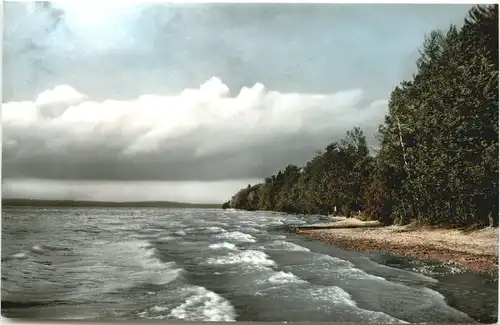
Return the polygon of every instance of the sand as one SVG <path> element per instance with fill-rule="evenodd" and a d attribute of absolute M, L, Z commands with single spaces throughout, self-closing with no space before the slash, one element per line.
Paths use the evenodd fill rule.
<path fill-rule="evenodd" d="M 460 230 L 446 229 L 436 229 L 407 226 L 388 226 L 390 227 L 331 229 L 310 229 L 304 230 L 296 229 L 296 233 L 306 235 L 314 239 L 323 241 L 345 249 L 365 252 L 380 251 L 402 256 L 409 256 L 424 260 L 435 260 L 451 264 L 469 271 L 488 274 L 498 276 L 498 228 L 488 228 L 466 233 Z M 353 218 L 331 217 L 336 221 L 345 225 L 360 225 L 366 222 Z"/>

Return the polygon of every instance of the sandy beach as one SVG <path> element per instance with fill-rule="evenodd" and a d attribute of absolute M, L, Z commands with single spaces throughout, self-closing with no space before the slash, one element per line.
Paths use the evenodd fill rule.
<path fill-rule="evenodd" d="M 466 233 L 460 230 L 427 228 L 407 226 L 400 226 L 378 227 L 374 228 L 362 227 L 366 222 L 353 218 L 332 217 L 338 226 L 345 225 L 345 226 L 360 225 L 360 228 L 311 229 L 303 230 L 297 229 L 296 233 L 306 235 L 315 240 L 320 240 L 345 249 L 365 252 L 380 251 L 402 256 L 409 256 L 424 260 L 435 260 L 444 262 L 474 272 L 483 273 L 498 276 L 498 228 L 487 228 Z"/>

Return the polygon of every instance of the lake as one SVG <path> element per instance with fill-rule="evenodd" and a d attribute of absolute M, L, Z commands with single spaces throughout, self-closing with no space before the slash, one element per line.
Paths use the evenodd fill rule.
<path fill-rule="evenodd" d="M 156 320 L 269 321 L 387 322 L 495 322 L 497 318 L 498 283 L 496 279 L 458 270 L 441 264 L 398 258 L 386 254 L 350 252 L 283 231 L 283 225 L 320 222 L 320 216 L 300 216 L 266 212 L 223 211 L 218 209 L 92 208 L 4 208 L 2 223 L 2 315 L 9 318 L 40 319 Z"/>

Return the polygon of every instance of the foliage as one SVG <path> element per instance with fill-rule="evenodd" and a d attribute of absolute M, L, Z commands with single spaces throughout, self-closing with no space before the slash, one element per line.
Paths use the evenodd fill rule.
<path fill-rule="evenodd" d="M 362 210 L 361 194 L 368 178 L 371 160 L 365 137 L 358 127 L 347 133 L 345 138 L 329 145 L 324 152 L 320 153 L 303 168 L 292 165 L 287 166 L 276 174 L 266 179 L 264 183 L 242 189 L 230 200 L 230 207 L 249 210 L 271 210 L 292 213 L 315 214 L 326 214 L 333 213 L 336 207 L 348 214 Z"/>
<path fill-rule="evenodd" d="M 344 138 L 331 143 L 302 168 L 291 165 L 266 179 L 264 183 L 249 187 L 235 194 L 229 206 L 241 209 L 282 211 L 292 213 L 327 214 L 336 212 L 349 216 L 362 210 L 367 218 L 390 223 L 404 224 L 413 221 L 421 223 L 461 226 L 498 224 L 498 5 L 481 5 L 471 9 L 461 29 L 451 25 L 447 31 L 433 31 L 425 38 L 412 80 L 402 82 L 390 95 L 388 114 L 377 135 L 380 142 L 380 149 L 375 157 L 370 157 L 364 133 L 358 128 L 349 131 Z"/>

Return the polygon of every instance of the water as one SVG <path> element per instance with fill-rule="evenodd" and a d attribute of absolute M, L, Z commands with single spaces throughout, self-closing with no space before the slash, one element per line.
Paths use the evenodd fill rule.
<path fill-rule="evenodd" d="M 497 318 L 497 281 L 470 273 L 457 273 L 443 265 L 418 262 L 382 254 L 364 254 L 346 251 L 300 236 L 284 233 L 281 228 L 285 224 L 318 222 L 319 218 L 270 213 L 192 209 L 96 209 L 92 208 L 70 209 L 17 208 L 3 210 L 2 233 L 2 313 L 4 317 L 50 319 L 146 320 L 279 321 L 378 322 L 388 323 L 411 322 L 494 322 Z"/>

